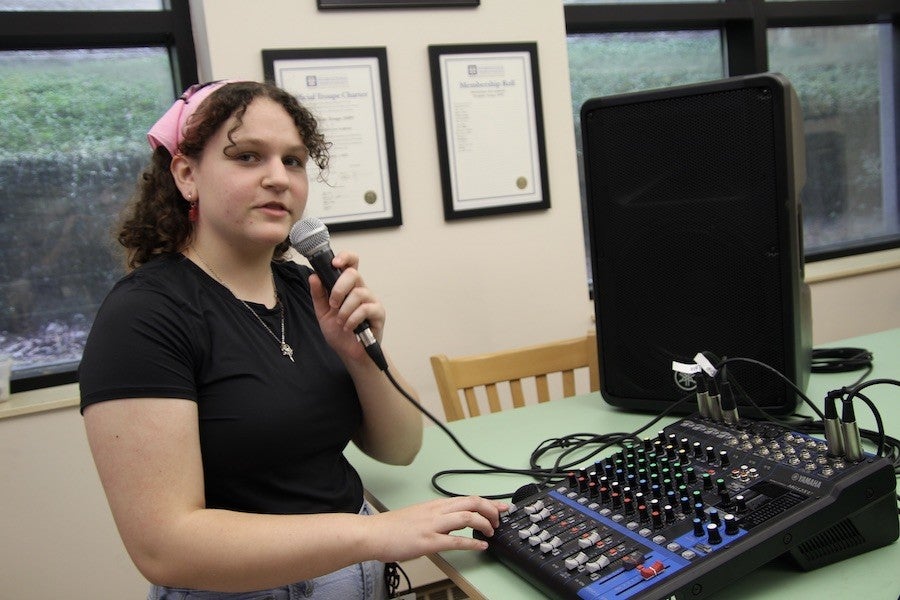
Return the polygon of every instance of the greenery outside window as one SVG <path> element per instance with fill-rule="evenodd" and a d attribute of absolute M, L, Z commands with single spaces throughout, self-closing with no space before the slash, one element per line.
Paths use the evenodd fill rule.
<path fill-rule="evenodd" d="M 129 5 L 98 0 L 25 2 L 0 2 L 0 101 L 5 108 L 0 117 L 0 273 L 0 352 L 13 357 L 12 392 L 74 382 L 84 343 L 99 304 L 125 269 L 113 240 L 118 219 L 149 156 L 145 132 L 185 86 L 196 81 L 196 67 L 187 1 L 175 2 L 170 10 L 162 10 L 159 1 L 139 0 Z M 116 3 L 121 12 L 88 10 Z"/>

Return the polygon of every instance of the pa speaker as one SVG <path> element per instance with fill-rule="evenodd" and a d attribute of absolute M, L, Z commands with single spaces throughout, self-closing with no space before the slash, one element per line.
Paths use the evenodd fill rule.
<path fill-rule="evenodd" d="M 580 111 L 595 311 L 602 376 L 601 393 L 607 403 L 627 409 L 682 412 L 697 410 L 688 401 L 672 407 L 678 400 L 691 396 L 693 380 L 672 371 L 673 361 L 690 363 L 699 351 L 721 358 L 751 359 L 727 364 L 741 415 L 790 414 L 799 402 L 795 390 L 772 371 L 778 371 L 803 391 L 810 371 L 810 299 L 803 277 L 802 231 L 799 196 L 805 177 L 802 120 L 795 91 L 782 75 L 769 73 L 587 100 Z"/>

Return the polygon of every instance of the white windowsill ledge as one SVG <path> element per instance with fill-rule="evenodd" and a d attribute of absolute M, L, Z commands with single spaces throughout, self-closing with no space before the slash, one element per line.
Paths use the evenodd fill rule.
<path fill-rule="evenodd" d="M 805 281 L 810 284 L 856 276 L 888 270 L 900 268 L 900 248 L 885 250 L 809 263 L 805 264 Z"/>

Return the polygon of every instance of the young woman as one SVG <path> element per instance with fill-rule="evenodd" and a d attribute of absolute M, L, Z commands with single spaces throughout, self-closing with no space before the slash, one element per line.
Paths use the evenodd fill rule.
<path fill-rule="evenodd" d="M 311 269 L 283 259 L 291 226 L 302 214 L 308 197 L 307 162 L 327 167 L 327 145 L 313 117 L 291 95 L 272 85 L 249 82 L 221 82 L 190 88 L 150 131 L 153 160 L 119 235 L 131 270 L 111 291 L 97 314 L 79 369 L 82 410 L 89 442 L 115 521 L 131 559 L 152 584 L 150 599 L 235 599 L 264 598 L 365 599 L 385 597 L 383 564 L 450 549 L 484 550 L 485 542 L 451 532 L 469 527 L 491 536 L 504 505 L 475 497 L 444 499 L 370 516 L 360 478 L 341 452 L 350 441 L 377 460 L 398 465 L 411 463 L 421 444 L 422 419 L 366 354 L 352 330 L 366 318 L 377 340 L 384 334 L 385 309 L 360 277 L 357 255 L 341 252 L 332 264 L 342 272 L 330 295 Z M 391 374 L 409 391 L 409 386 L 390 365 Z"/>

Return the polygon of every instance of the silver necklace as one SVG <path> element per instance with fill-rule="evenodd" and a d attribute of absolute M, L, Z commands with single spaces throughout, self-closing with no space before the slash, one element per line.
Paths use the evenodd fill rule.
<path fill-rule="evenodd" d="M 280 348 L 282 355 L 287 357 L 294 363 L 292 347 L 285 340 L 285 310 L 284 305 L 281 301 L 275 284 L 274 273 L 272 275 L 272 279 L 276 305 L 280 306 L 281 332 L 280 340 L 276 334 L 263 320 L 249 304 L 240 298 L 238 298 L 230 288 L 200 254 L 192 247 L 192 251 L 206 268 L 220 284 L 231 292 L 234 297 L 245 306 L 248 310 L 273 338 L 280 344 Z"/>

